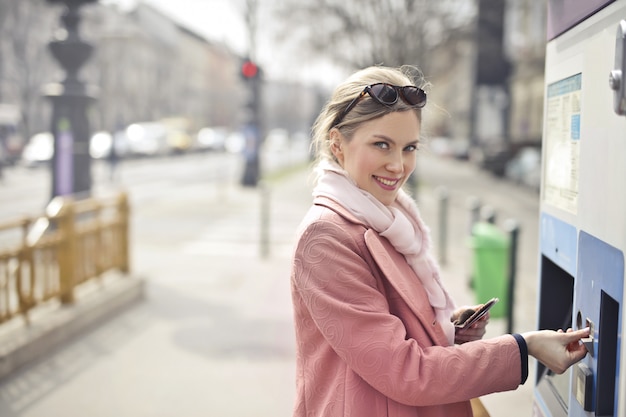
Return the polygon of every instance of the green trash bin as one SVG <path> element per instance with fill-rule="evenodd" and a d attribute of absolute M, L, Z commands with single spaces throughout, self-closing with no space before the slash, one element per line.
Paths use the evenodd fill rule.
<path fill-rule="evenodd" d="M 501 301 L 494 305 L 490 311 L 490 317 L 495 318 L 505 317 L 508 304 L 508 276 L 510 244 L 510 240 L 508 236 L 493 224 L 485 222 L 478 222 L 473 226 L 470 244 L 472 251 L 472 261 L 473 283 L 477 304 L 481 304 L 496 296 Z"/>

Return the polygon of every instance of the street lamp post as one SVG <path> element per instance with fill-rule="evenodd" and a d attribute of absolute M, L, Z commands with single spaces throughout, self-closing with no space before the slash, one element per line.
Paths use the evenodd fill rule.
<path fill-rule="evenodd" d="M 65 6 L 61 19 L 62 27 L 48 45 L 51 53 L 65 71 L 66 77 L 62 82 L 48 84 L 44 88 L 44 95 L 51 100 L 52 106 L 51 132 L 54 137 L 54 152 L 51 169 L 52 173 L 52 197 L 71 194 L 81 196 L 90 195 L 92 181 L 91 174 L 91 161 L 89 150 L 90 131 L 87 110 L 96 98 L 95 88 L 87 85 L 80 80 L 78 74 L 80 69 L 91 55 L 93 47 L 79 38 L 78 28 L 80 20 L 79 8 L 85 4 L 94 3 L 98 0 L 45 0 L 51 3 L 59 3 Z"/>

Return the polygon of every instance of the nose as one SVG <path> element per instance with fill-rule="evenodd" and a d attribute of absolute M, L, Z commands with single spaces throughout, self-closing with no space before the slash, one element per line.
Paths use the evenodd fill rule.
<path fill-rule="evenodd" d="M 405 165 L 405 157 L 402 152 L 395 152 L 390 154 L 388 162 L 387 160 L 386 169 L 395 174 L 400 174 L 404 171 Z"/>

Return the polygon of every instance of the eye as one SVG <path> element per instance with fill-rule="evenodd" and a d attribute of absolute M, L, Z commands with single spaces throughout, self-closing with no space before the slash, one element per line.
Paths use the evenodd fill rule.
<path fill-rule="evenodd" d="M 390 148 L 390 147 L 388 143 L 383 141 L 379 141 L 374 143 L 374 146 L 378 147 L 378 148 L 386 150 Z"/>
<path fill-rule="evenodd" d="M 403 149 L 405 150 L 403 151 L 409 152 L 413 152 L 417 150 L 418 148 L 418 146 L 416 145 L 409 145 Z"/>

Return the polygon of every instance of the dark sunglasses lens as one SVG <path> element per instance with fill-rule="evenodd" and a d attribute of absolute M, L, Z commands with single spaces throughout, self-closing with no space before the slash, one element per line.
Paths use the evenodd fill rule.
<path fill-rule="evenodd" d="M 403 88 L 402 92 L 406 101 L 413 106 L 422 107 L 426 104 L 426 95 L 424 91 L 416 87 L 408 86 Z"/>
<path fill-rule="evenodd" d="M 383 104 L 388 105 L 392 105 L 396 103 L 398 99 L 398 94 L 395 89 L 391 86 L 386 84 L 375 84 L 370 87 L 370 90 L 373 96 Z"/>

